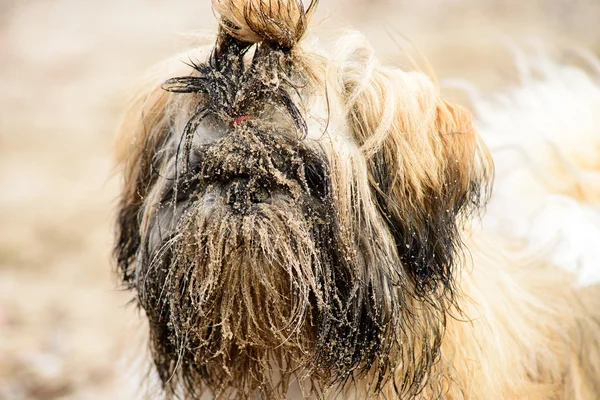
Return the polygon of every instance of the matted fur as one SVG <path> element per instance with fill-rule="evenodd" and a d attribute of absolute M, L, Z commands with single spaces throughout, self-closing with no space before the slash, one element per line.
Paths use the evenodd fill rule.
<path fill-rule="evenodd" d="M 354 33 L 341 38 L 331 53 L 323 54 L 302 42 L 315 2 L 306 10 L 300 0 L 213 0 L 213 7 L 220 23 L 216 44 L 187 54 L 189 64 L 168 62 L 159 79 L 144 86 L 126 116 L 119 134 L 118 156 L 125 177 L 118 222 L 118 238 L 115 253 L 124 283 L 133 291 L 149 322 L 151 355 L 165 397 L 198 398 L 207 393 L 218 398 L 285 398 L 292 386 L 305 397 L 463 399 L 554 398 L 583 399 L 600 390 L 599 295 L 573 290 L 567 274 L 543 261 L 528 258 L 504 239 L 470 227 L 469 220 L 486 201 L 493 172 L 489 155 L 476 133 L 469 112 L 441 98 L 435 85 L 425 75 L 380 65 L 365 40 Z"/>

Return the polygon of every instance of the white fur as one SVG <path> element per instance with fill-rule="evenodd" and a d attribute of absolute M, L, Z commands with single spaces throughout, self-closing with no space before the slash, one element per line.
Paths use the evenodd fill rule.
<path fill-rule="evenodd" d="M 600 281 L 600 71 L 590 73 L 573 66 L 553 63 L 547 57 L 541 56 L 521 63 L 521 83 L 489 99 L 481 98 L 474 100 L 479 131 L 490 148 L 496 167 L 495 189 L 484 222 L 484 227 L 499 230 L 517 241 L 538 256 L 545 255 L 550 262 L 577 274 L 579 285 L 588 285 Z M 597 67 L 596 61 L 592 60 L 592 67 Z"/>

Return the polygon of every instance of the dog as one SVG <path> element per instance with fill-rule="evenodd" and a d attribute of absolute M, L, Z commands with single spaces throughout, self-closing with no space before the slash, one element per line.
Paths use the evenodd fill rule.
<path fill-rule="evenodd" d="M 443 98 L 428 75 L 380 65 L 366 39 L 354 32 L 341 37 L 332 49 L 325 51 L 304 38 L 317 2 L 305 8 L 301 0 L 212 0 L 213 9 L 219 23 L 216 43 L 201 47 L 167 62 L 141 89 L 125 115 L 118 133 L 117 157 L 124 179 L 118 214 L 115 254 L 120 276 L 147 319 L 150 357 L 160 391 L 147 396 L 170 398 L 279 398 L 526 399 L 594 399 L 600 392 L 600 294 L 597 286 L 577 286 L 575 274 L 557 266 L 554 258 L 515 239 L 509 209 L 501 210 L 489 228 L 481 217 L 491 196 L 494 168 L 492 157 L 467 110 Z M 600 201 L 599 192 L 590 191 L 589 202 Z"/>

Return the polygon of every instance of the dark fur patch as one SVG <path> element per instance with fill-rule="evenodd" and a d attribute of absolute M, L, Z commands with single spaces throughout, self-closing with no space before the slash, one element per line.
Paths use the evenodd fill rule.
<path fill-rule="evenodd" d="M 426 203 L 419 213 L 414 212 L 400 215 L 396 212 L 390 211 L 396 201 L 386 195 L 390 190 L 389 177 L 395 175 L 386 169 L 389 164 L 381 153 L 377 153 L 370 162 L 370 167 L 376 188 L 373 192 L 381 213 L 384 217 L 395 240 L 398 253 L 405 268 L 414 281 L 417 295 L 422 298 L 439 294 L 451 299 L 453 295 L 455 258 L 461 248 L 460 225 L 465 216 L 480 209 L 485 202 L 483 182 L 471 181 L 466 190 L 461 185 L 459 171 L 455 171 L 448 167 L 442 192 L 432 188 L 426 188 Z"/>

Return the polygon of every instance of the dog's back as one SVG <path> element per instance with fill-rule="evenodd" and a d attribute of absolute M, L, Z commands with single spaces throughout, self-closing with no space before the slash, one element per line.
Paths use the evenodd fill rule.
<path fill-rule="evenodd" d="M 502 359 L 489 373 L 489 379 L 502 385 L 507 391 L 503 398 L 525 398 L 594 399 L 600 397 L 600 251 L 600 86 L 600 77 L 596 61 L 586 56 L 582 67 L 559 64 L 548 56 L 524 58 L 519 82 L 494 95 L 472 99 L 480 133 L 489 147 L 495 163 L 494 194 L 480 223 L 468 246 L 473 259 L 464 278 L 466 293 L 475 293 L 471 318 L 482 317 L 493 343 L 481 357 L 490 365 Z M 488 387 L 489 398 L 496 398 L 499 392 Z M 512 346 L 502 347 L 502 338 L 512 340 Z M 505 368 L 507 375 L 502 379 L 499 373 Z M 476 398 L 486 398 L 484 390 Z M 464 334 L 475 334 L 475 329 Z"/>

